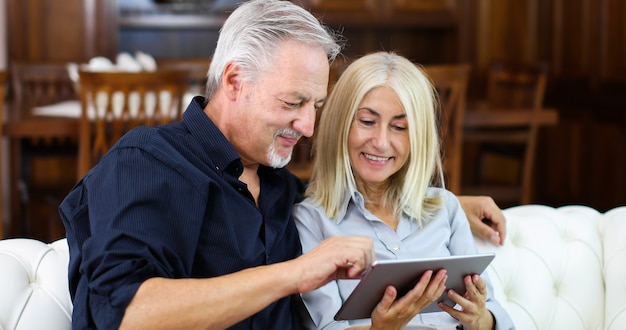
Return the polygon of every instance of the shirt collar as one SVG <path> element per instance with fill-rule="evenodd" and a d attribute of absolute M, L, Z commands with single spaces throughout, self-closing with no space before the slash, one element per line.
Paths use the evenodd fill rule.
<path fill-rule="evenodd" d="M 348 188 L 344 194 L 344 197 L 338 212 L 337 217 L 337 223 L 341 222 L 345 219 L 350 203 L 352 203 L 360 209 L 362 214 L 365 209 L 364 204 L 364 199 L 361 193 L 355 190 L 352 191 Z"/>
<path fill-rule="evenodd" d="M 237 178 L 243 173 L 243 165 L 241 161 L 241 157 L 233 146 L 209 117 L 204 112 L 205 98 L 201 96 L 196 96 L 192 100 L 183 114 L 183 123 L 187 128 L 190 133 L 200 144 L 209 158 L 215 170 L 219 172 L 225 172 Z M 282 169 L 276 169 L 260 164 L 259 167 L 265 173 L 275 173 Z"/>
<path fill-rule="evenodd" d="M 353 204 L 366 219 L 368 216 L 375 217 L 365 208 L 363 195 L 357 190 L 351 191 L 348 189 L 344 195 L 344 198 L 338 212 L 337 217 L 337 224 L 341 223 L 342 221 L 346 219 L 347 213 L 351 203 Z M 401 217 L 403 218 L 410 219 L 410 217 L 403 210 Z"/>
<path fill-rule="evenodd" d="M 183 114 L 183 123 L 187 128 L 192 136 L 197 140 L 209 157 L 215 170 L 221 172 L 225 171 L 230 174 L 239 177 L 243 172 L 243 165 L 241 162 L 240 156 L 233 146 L 214 123 L 204 112 L 204 104 L 206 104 L 204 97 L 196 96 L 192 100 Z"/>

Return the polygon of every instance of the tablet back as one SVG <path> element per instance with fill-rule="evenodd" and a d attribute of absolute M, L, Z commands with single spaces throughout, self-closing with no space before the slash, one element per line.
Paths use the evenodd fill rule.
<path fill-rule="evenodd" d="M 385 260 L 375 261 L 371 268 L 363 277 L 352 293 L 335 316 L 335 320 L 348 320 L 370 318 L 372 311 L 382 298 L 387 286 L 392 285 L 398 290 L 398 299 L 415 286 L 422 274 L 427 270 L 435 270 L 446 269 L 448 276 L 446 283 L 446 291 L 451 288 L 460 294 L 464 294 L 466 290 L 463 281 L 464 276 L 472 274 L 481 274 L 496 255 L 492 253 L 472 255 L 460 255 L 430 258 L 395 260 Z M 444 292 L 440 298 L 421 311 L 422 313 L 443 311 L 436 305 L 441 301 L 451 306 L 456 305 Z"/>

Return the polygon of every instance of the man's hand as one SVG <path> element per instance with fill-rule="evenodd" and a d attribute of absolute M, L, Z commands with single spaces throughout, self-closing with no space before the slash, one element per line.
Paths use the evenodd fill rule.
<path fill-rule="evenodd" d="M 295 259 L 288 262 L 294 266 L 294 272 L 296 282 L 297 292 L 301 293 L 305 293 L 318 288 L 333 280 L 340 279 L 348 279 L 359 278 L 365 270 L 369 268 L 375 259 L 373 240 L 367 237 L 356 237 L 333 236 L 323 241 L 310 251 Z"/>
<path fill-rule="evenodd" d="M 506 220 L 501 210 L 490 196 L 457 196 L 468 219 L 471 229 L 474 234 L 487 240 L 497 245 L 503 245 L 506 237 Z"/>

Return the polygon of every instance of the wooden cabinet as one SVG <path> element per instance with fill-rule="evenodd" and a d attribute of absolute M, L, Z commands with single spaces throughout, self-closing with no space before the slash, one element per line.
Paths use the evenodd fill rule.
<path fill-rule="evenodd" d="M 302 0 L 295 1 L 312 12 L 327 24 L 332 25 L 338 24 L 344 26 L 376 26 L 383 25 L 387 27 L 392 26 L 426 26 L 435 27 L 450 26 L 456 24 L 457 0 Z"/>
<path fill-rule="evenodd" d="M 394 51 L 412 60 L 423 64 L 436 63 L 448 63 L 458 61 L 460 36 L 464 32 L 459 30 L 459 5 L 464 2 L 460 0 L 292 0 L 310 11 L 323 22 L 330 27 L 340 31 L 347 41 L 344 54 L 351 57 L 359 56 L 374 51 L 381 50 Z"/>
<path fill-rule="evenodd" d="M 7 0 L 7 10 L 9 61 L 34 61 L 38 62 L 49 61 L 81 61 L 97 55 L 107 55 L 114 54 L 116 50 L 114 29 L 117 4 L 116 0 L 65 0 L 61 2 L 57 0 Z"/>

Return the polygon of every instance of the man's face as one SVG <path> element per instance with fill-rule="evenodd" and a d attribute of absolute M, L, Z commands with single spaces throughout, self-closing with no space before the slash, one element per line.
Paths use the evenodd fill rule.
<path fill-rule="evenodd" d="M 293 148 L 301 136 L 309 136 L 313 134 L 316 112 L 323 104 L 326 97 L 329 72 L 329 64 L 325 53 L 322 49 L 309 47 L 297 42 L 286 42 L 281 45 L 267 68 L 259 74 L 258 79 L 252 82 L 243 82 L 240 97 L 238 102 L 235 129 L 237 133 L 232 142 L 240 153 L 244 164 L 262 164 L 274 167 L 283 167 L 290 161 Z"/>

